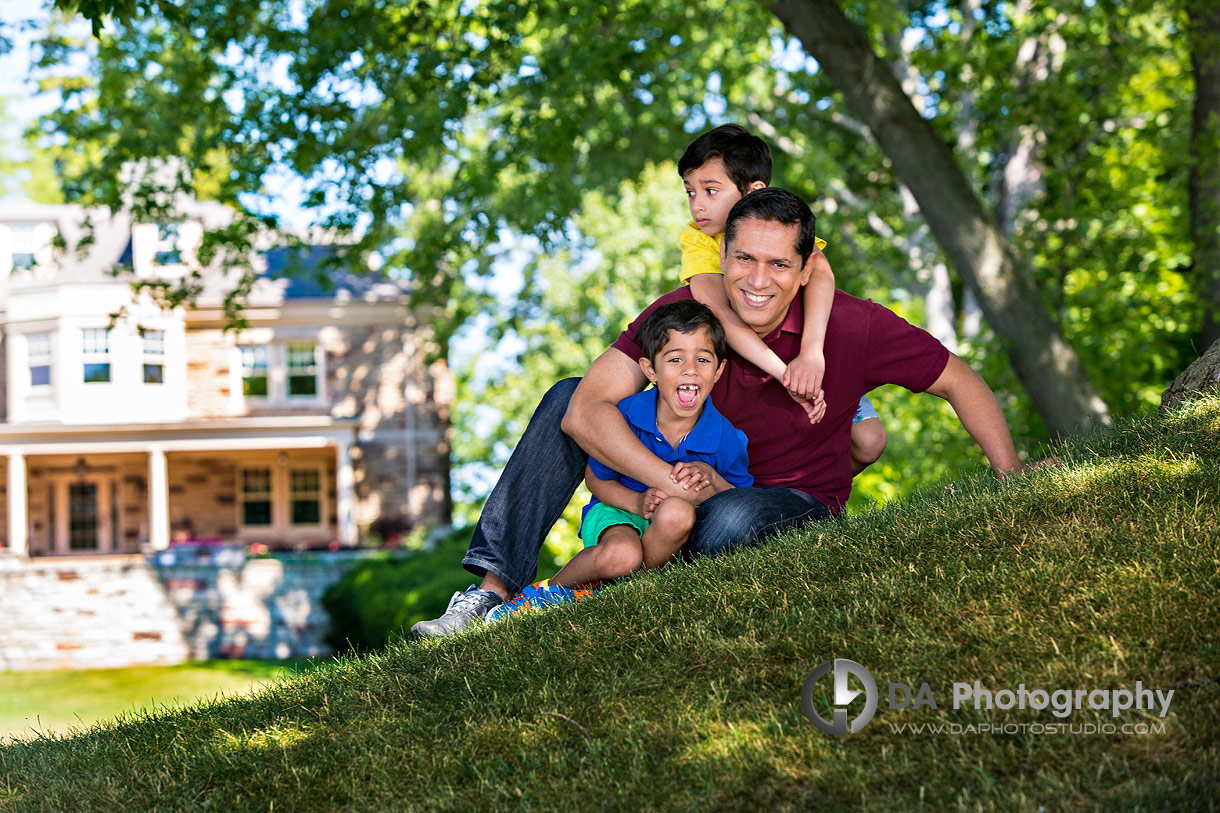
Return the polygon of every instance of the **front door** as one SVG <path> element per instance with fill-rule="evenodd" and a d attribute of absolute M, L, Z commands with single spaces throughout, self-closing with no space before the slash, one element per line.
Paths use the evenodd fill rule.
<path fill-rule="evenodd" d="M 68 484 L 68 547 L 71 552 L 88 551 L 98 551 L 101 531 L 99 495 L 99 484 L 95 482 L 73 482 Z"/>
<path fill-rule="evenodd" d="M 110 478 L 87 476 L 61 480 L 53 491 L 53 498 L 57 504 L 63 507 L 63 523 L 54 522 L 56 512 L 52 506 L 52 528 L 54 536 L 54 550 L 58 553 L 104 553 L 112 551 L 114 546 L 114 520 L 118 517 L 113 501 L 118 492 Z"/>

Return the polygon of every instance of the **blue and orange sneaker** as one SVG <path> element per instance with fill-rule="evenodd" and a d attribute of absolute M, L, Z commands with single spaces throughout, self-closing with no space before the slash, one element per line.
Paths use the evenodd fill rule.
<path fill-rule="evenodd" d="M 580 588 L 569 588 L 549 584 L 549 580 L 543 580 L 528 586 L 515 597 L 487 612 L 485 620 L 489 623 L 526 611 L 588 598 L 595 590 Z"/>

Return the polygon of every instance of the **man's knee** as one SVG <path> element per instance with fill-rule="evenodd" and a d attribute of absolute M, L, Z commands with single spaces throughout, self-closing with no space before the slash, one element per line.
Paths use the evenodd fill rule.
<path fill-rule="evenodd" d="M 803 522 L 829 517 L 829 511 L 815 499 L 795 490 L 783 488 L 768 489 L 750 488 L 732 490 L 719 494 L 705 502 L 699 515 L 697 525 L 684 551 L 688 555 L 713 555 L 739 547 L 756 544 L 766 538 Z"/>
<path fill-rule="evenodd" d="M 545 409 L 558 409 L 561 413 L 566 410 L 569 402 L 581 379 L 576 376 L 558 381 L 544 394 L 539 404 L 538 411 Z"/>

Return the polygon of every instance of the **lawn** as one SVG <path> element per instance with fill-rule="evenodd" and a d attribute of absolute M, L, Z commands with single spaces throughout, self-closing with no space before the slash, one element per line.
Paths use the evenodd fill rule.
<path fill-rule="evenodd" d="M 1064 466 L 999 483 L 988 472 L 941 485 L 898 505 L 797 529 L 760 547 L 640 575 L 577 603 L 479 628 L 446 641 L 394 644 L 383 654 L 335 661 L 249 696 L 96 726 L 85 733 L 0 746 L 0 810 L 45 810 L 847 810 L 1214 810 L 1220 797 L 1220 425 L 1220 398 L 1164 416 L 1145 416 L 1062 447 Z M 817 729 L 802 712 L 802 684 L 815 666 L 833 658 L 853 659 L 872 673 L 880 696 L 876 717 L 859 732 L 835 738 Z M 1091 691 L 1174 690 L 1167 712 L 1082 708 L 1063 721 L 1048 710 L 953 708 L 953 683 L 976 681 L 989 690 Z M 889 708 L 890 682 L 929 686 L 937 707 Z M 831 720 L 834 704 L 857 716 L 866 697 L 837 703 L 825 678 L 812 698 L 817 714 Z"/>
<path fill-rule="evenodd" d="M 151 666 L 116 669 L 61 671 L 0 672 L 0 737 L 28 739 L 38 734 L 63 733 L 136 711 L 186 704 L 221 695 L 245 694 L 269 682 L 299 674 L 313 665 L 308 661 L 254 661 L 219 660 L 164 667 Z"/>

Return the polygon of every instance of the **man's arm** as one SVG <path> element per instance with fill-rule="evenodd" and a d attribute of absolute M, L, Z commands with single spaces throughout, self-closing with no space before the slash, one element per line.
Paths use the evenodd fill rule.
<path fill-rule="evenodd" d="M 951 353 L 945 368 L 937 379 L 926 391 L 949 402 L 963 425 L 987 456 L 992 468 L 1001 476 L 1019 471 L 1022 467 L 1017 457 L 1010 431 L 994 394 L 984 380 L 960 358 Z"/>
<path fill-rule="evenodd" d="M 619 401 L 644 389 L 648 381 L 639 365 L 618 349 L 610 348 L 595 360 L 581 381 L 571 399 L 562 423 L 562 430 L 571 437 L 590 455 L 614 470 L 627 475 L 640 482 L 696 504 L 710 497 L 710 493 L 679 490 L 670 478 L 671 466 L 658 458 L 642 444 L 628 426 L 617 406 Z"/>

